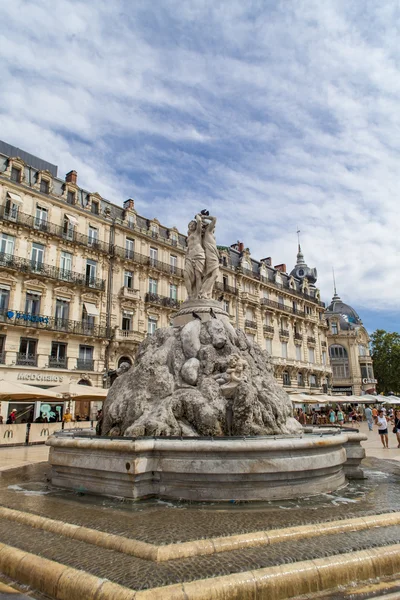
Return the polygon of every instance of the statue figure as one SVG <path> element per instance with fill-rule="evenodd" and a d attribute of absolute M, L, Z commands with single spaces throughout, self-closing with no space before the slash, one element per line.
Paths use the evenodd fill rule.
<path fill-rule="evenodd" d="M 187 251 L 185 261 L 184 274 L 184 278 L 189 300 L 193 299 L 208 298 L 212 298 L 212 291 L 219 272 L 219 254 L 216 243 L 214 232 L 215 232 L 216 218 L 208 215 L 208 211 L 203 210 L 188 224 Z"/>
<path fill-rule="evenodd" d="M 206 258 L 204 249 L 202 243 L 202 228 L 203 226 L 201 214 L 197 214 L 194 221 L 193 219 L 188 225 L 187 250 L 185 260 L 184 275 L 184 279 L 189 299 L 194 299 L 199 297 Z"/>
<path fill-rule="evenodd" d="M 202 216 L 203 228 L 203 245 L 205 253 L 205 272 L 203 277 L 203 281 L 200 293 L 200 298 L 212 298 L 212 291 L 219 272 L 219 253 L 216 242 L 214 232 L 215 232 L 216 218 L 211 216 Z"/>

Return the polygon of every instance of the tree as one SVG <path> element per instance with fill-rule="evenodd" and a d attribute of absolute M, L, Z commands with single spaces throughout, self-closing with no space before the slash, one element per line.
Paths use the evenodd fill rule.
<path fill-rule="evenodd" d="M 393 391 L 396 395 L 400 393 L 400 334 L 396 332 L 388 332 L 379 328 L 371 336 L 371 353 L 373 361 L 374 371 L 375 376 L 378 381 L 377 389 L 378 393 L 382 393 L 387 394 Z"/>

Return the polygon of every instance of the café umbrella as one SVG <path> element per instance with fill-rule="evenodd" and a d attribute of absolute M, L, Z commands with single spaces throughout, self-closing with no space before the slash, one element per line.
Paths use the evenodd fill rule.
<path fill-rule="evenodd" d="M 6 379 L 0 379 L 0 398 L 2 399 L 19 400 L 28 399 L 51 398 L 55 399 L 59 396 L 51 389 L 45 389 L 33 386 L 27 385 L 5 380 Z"/>
<path fill-rule="evenodd" d="M 51 391 L 56 395 L 56 397 L 68 399 L 101 398 L 106 398 L 108 390 L 103 388 L 93 386 L 89 386 L 70 382 L 68 383 L 53 387 Z"/>

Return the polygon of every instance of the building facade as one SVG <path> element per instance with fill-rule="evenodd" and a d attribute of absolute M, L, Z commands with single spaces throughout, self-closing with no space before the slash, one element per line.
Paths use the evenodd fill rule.
<path fill-rule="evenodd" d="M 330 360 L 332 368 L 332 393 L 347 395 L 375 394 L 377 381 L 374 377 L 373 364 L 369 348 L 370 339 L 356 311 L 350 306 L 342 302 L 336 291 L 328 308 L 326 314 L 328 325 L 328 341 Z"/>
<path fill-rule="evenodd" d="M 79 188 L 76 171 L 70 171 L 63 180 L 57 176 L 57 167 L 0 141 L 0 377 L 46 387 L 71 381 L 100 386 L 107 382 L 108 374 L 125 361 L 132 363 L 139 343 L 157 328 L 168 326 L 172 315 L 186 296 L 183 279 L 186 238 L 175 228 L 166 228 L 156 219 L 147 219 L 137 214 L 133 200 L 127 199 L 121 208 L 95 193 Z M 331 371 L 327 355 L 325 309 L 315 285 L 316 271 L 307 267 L 300 249 L 295 269 L 287 275 L 285 265 L 272 266 L 270 258 L 256 261 L 242 243 L 221 248 L 221 274 L 215 290 L 215 297 L 223 301 L 234 325 L 241 328 L 272 355 L 276 376 L 287 388 L 303 390 L 322 390 L 329 386 Z M 79 409 L 86 413 L 90 409 L 86 406 Z"/>

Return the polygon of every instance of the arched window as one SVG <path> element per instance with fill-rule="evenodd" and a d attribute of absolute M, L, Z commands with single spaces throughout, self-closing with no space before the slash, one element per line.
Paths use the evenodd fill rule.
<path fill-rule="evenodd" d="M 85 379 L 80 379 L 82 380 L 78 381 L 78 385 L 90 386 L 92 385 L 89 381 Z"/>
<path fill-rule="evenodd" d="M 330 345 L 329 352 L 331 359 L 341 359 L 348 358 L 348 354 L 346 348 L 338 344 Z"/>
<path fill-rule="evenodd" d="M 131 365 L 132 365 L 132 359 L 126 356 L 122 356 L 118 361 L 118 368 L 120 367 L 122 363 L 127 363 Z"/>

